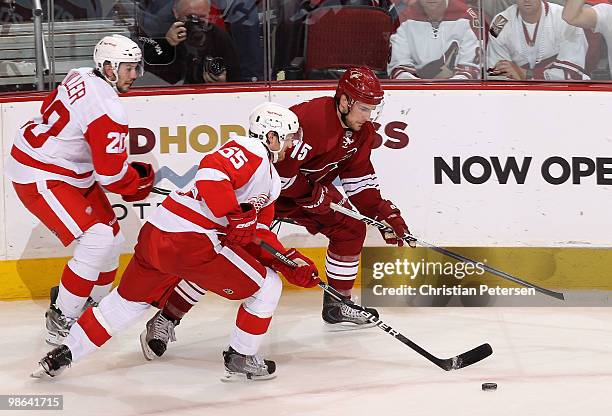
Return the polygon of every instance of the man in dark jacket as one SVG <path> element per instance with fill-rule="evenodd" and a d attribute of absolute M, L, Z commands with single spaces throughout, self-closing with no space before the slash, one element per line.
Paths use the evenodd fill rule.
<path fill-rule="evenodd" d="M 158 30 L 150 23 L 141 25 L 141 35 L 139 39 L 143 44 L 145 64 L 146 70 L 155 74 L 167 82 L 174 84 L 182 80 L 184 84 L 208 83 L 234 81 L 240 81 L 240 64 L 239 57 L 230 35 L 219 27 L 209 23 L 210 0 L 177 0 L 172 7 L 172 16 L 175 21 L 171 22 L 161 14 L 154 20 L 160 24 Z M 165 28 L 165 34 L 160 34 Z"/>

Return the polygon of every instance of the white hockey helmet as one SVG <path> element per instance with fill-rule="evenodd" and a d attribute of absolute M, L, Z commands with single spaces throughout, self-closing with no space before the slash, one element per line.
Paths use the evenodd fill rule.
<path fill-rule="evenodd" d="M 272 155 L 272 162 L 277 163 L 279 154 L 283 147 L 283 143 L 290 140 L 301 140 L 302 132 L 297 115 L 285 106 L 276 103 L 266 102 L 256 107 L 251 113 L 249 119 L 249 136 L 260 140 L 268 149 Z M 270 149 L 267 136 L 269 132 L 273 132 L 277 134 L 281 145 L 281 149 L 277 150 Z"/>
<path fill-rule="evenodd" d="M 142 51 L 136 43 L 123 35 L 114 34 L 110 36 L 106 36 L 100 40 L 94 48 L 93 59 L 98 70 L 111 85 L 115 86 L 118 79 L 117 72 L 121 63 L 129 62 L 130 63 L 138 63 L 138 74 L 140 77 L 143 73 Z M 114 82 L 107 78 L 103 71 L 103 67 L 106 62 L 110 63 L 115 77 Z"/>

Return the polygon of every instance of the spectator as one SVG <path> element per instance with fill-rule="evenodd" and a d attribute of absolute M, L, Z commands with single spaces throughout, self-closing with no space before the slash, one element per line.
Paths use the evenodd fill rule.
<path fill-rule="evenodd" d="M 212 0 L 211 5 L 213 9 L 209 17 L 210 23 L 216 23 L 224 30 L 228 29 L 240 59 L 240 81 L 263 80 L 263 61 L 264 57 L 263 48 L 260 38 L 260 28 L 256 0 Z M 167 0 L 152 0 L 146 3 L 145 9 L 139 19 L 139 24 L 143 32 L 149 37 L 165 37 L 166 29 L 172 25 L 176 19 L 172 9 L 177 1 Z"/>
<path fill-rule="evenodd" d="M 563 7 L 540 0 L 518 0 L 516 5 L 512 5 L 494 18 L 489 31 L 489 41 L 487 49 L 488 74 L 495 76 L 503 76 L 509 79 L 520 80 L 530 79 L 547 80 L 589 80 L 584 70 L 587 42 L 583 30 L 569 25 L 561 19 Z"/>
<path fill-rule="evenodd" d="M 167 29 L 164 38 L 157 38 L 149 36 L 140 36 L 139 40 L 144 43 L 144 50 L 146 69 L 172 84 L 182 81 L 186 84 L 240 81 L 240 68 L 239 59 L 231 38 L 225 31 L 209 22 L 210 0 L 177 0 L 171 9 L 175 20 Z M 157 21 L 162 22 L 166 20 L 161 13 Z M 151 27 L 150 22 L 144 25 L 145 30 Z"/>
<path fill-rule="evenodd" d="M 608 49 L 608 58 L 610 75 L 612 78 L 612 5 L 604 3 L 597 4 L 592 7 L 584 7 L 585 0 L 567 0 L 564 8 L 562 17 L 568 24 L 585 29 L 589 29 L 601 34 L 604 38 Z"/>
<path fill-rule="evenodd" d="M 391 36 L 391 57 L 388 67 L 390 78 L 403 79 L 480 79 L 481 46 L 477 34 L 480 26 L 478 12 L 459 0 L 420 0 L 404 10 L 399 16 L 402 23 L 395 34 Z"/>

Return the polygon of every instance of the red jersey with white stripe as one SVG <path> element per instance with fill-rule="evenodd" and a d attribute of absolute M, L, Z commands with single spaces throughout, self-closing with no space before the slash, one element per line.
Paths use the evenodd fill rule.
<path fill-rule="evenodd" d="M 106 81 L 95 74 L 91 68 L 78 68 L 70 71 L 60 85 L 46 97 L 42 104 L 39 115 L 30 120 L 19 129 L 5 167 L 5 173 L 14 183 L 32 183 L 44 180 L 59 180 L 80 188 L 88 188 L 96 181 L 112 192 L 129 195 L 137 191 L 139 178 L 137 172 L 127 164 L 127 150 L 128 126 L 127 117 L 116 92 Z"/>
<path fill-rule="evenodd" d="M 192 187 L 185 190 L 171 193 L 157 209 L 147 221 L 161 230 L 169 232 L 185 232 L 214 233 L 218 230 L 223 230 L 228 223 L 225 216 L 241 212 L 240 203 L 251 203 L 258 212 L 258 222 L 263 227 L 268 227 L 274 216 L 272 204 L 280 194 L 280 179 L 269 159 L 268 152 L 264 145 L 256 139 L 243 137 L 235 137 L 216 151 L 208 154 L 202 159 Z"/>
<path fill-rule="evenodd" d="M 303 131 L 303 140 L 295 144 L 290 154 L 286 155 L 285 159 L 275 165 L 280 177 L 282 185 L 281 197 L 289 199 L 304 197 L 311 194 L 315 182 L 329 185 L 339 176 L 345 193 L 359 210 L 366 215 L 375 215 L 378 205 L 382 200 L 376 175 L 370 159 L 371 151 L 375 138 L 375 128 L 371 122 L 366 122 L 358 132 L 343 127 L 337 115 L 334 97 L 321 97 L 290 107 L 297 116 Z"/>

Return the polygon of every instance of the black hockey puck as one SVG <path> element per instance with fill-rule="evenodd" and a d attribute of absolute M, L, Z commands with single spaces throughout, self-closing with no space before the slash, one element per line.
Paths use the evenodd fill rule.
<path fill-rule="evenodd" d="M 488 382 L 482 384 L 482 390 L 486 391 L 490 391 L 498 389 L 497 388 L 497 384 L 495 383 Z"/>

